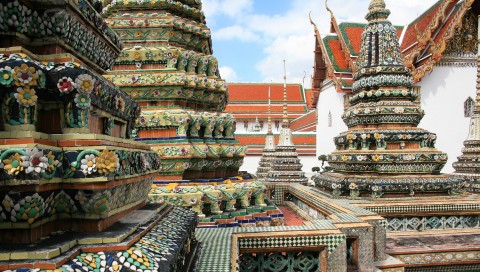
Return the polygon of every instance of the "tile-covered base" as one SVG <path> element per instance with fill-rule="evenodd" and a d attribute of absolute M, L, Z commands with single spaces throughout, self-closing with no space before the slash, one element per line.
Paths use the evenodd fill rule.
<path fill-rule="evenodd" d="M 52 241 L 44 241 L 40 244 L 28 248 L 12 245 L 1 245 L 0 250 L 0 270 L 27 271 L 42 271 L 56 269 L 63 271 L 74 271 L 78 270 L 93 271 L 188 271 L 191 264 L 195 263 L 191 256 L 196 254 L 197 243 L 194 234 L 197 219 L 193 212 L 177 207 L 165 206 L 161 207 L 150 206 L 123 218 L 118 224 L 109 229 L 101 235 L 75 234 L 66 234 L 56 237 L 52 237 Z"/>

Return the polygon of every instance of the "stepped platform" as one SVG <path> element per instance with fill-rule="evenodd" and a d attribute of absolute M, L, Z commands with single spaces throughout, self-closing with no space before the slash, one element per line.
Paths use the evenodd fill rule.
<path fill-rule="evenodd" d="M 388 233 L 386 243 L 386 253 L 405 263 L 405 267 L 410 271 L 479 271 L 480 267 L 480 239 L 477 231 L 471 229 L 469 230 L 457 230 L 429 231 L 422 233 L 415 232 L 396 234 Z"/>
<path fill-rule="evenodd" d="M 33 243 L 0 243 L 0 271 L 8 270 L 27 271 L 52 270 L 57 269 L 64 271 L 98 271 L 104 271 L 110 268 L 116 268 L 132 271 L 139 271 L 136 269 L 155 271 L 189 271 L 198 258 L 197 249 L 197 242 L 193 235 L 197 219 L 194 213 L 185 209 L 168 205 L 149 204 L 141 209 L 135 211 L 126 216 L 101 233 L 75 232 L 60 232 Z"/>

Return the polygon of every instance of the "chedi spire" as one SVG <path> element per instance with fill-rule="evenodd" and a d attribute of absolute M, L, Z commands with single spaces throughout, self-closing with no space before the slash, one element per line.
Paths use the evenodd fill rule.
<path fill-rule="evenodd" d="M 366 17 L 369 22 L 365 29 L 363 34 L 359 58 L 357 60 L 357 71 L 354 76 L 353 92 L 363 89 L 368 89 L 382 87 L 395 87 L 400 86 L 413 87 L 413 80 L 409 71 L 405 66 L 403 62 L 397 32 L 397 30 L 387 18 L 391 11 L 385 8 L 385 4 L 383 0 L 372 0 L 370 4 L 369 12 Z"/>
<path fill-rule="evenodd" d="M 388 19 L 389 12 L 383 0 L 371 0 L 367 17 L 368 23 L 364 30 L 353 86 L 353 92 L 346 95 L 345 111 L 342 117 L 349 129 L 333 139 L 337 149 L 328 156 L 328 162 L 334 173 L 323 173 L 314 177 L 316 185 L 336 195 L 365 196 L 381 197 L 405 194 L 409 195 L 433 193 L 456 193 L 459 181 L 450 175 L 439 174 L 447 159 L 447 155 L 435 148 L 436 135 L 417 127 L 424 115 L 424 111 L 421 109 L 418 90 L 414 90 L 412 77 L 402 60 L 397 30 Z"/>

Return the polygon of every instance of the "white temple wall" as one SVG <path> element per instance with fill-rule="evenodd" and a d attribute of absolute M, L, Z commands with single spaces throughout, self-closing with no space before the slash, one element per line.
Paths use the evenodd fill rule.
<path fill-rule="evenodd" d="M 250 133 L 254 132 L 254 130 L 255 120 L 249 120 L 246 128 L 244 121 L 243 121 L 236 119 L 236 133 L 242 134 L 243 133 Z M 268 132 L 268 128 L 267 121 L 269 119 L 259 119 L 259 121 L 264 121 L 264 123 L 263 127 L 260 131 L 255 133 L 264 133 L 264 134 Z M 280 126 L 276 127 L 273 123 L 272 125 L 272 130 L 274 133 L 279 131 Z"/>
<path fill-rule="evenodd" d="M 344 94 L 336 92 L 336 90 L 333 84 L 328 84 L 324 90 L 320 93 L 319 97 L 317 110 L 318 114 L 317 135 L 317 156 L 329 154 L 335 150 L 335 146 L 333 141 L 334 137 L 347 130 L 347 127 L 341 117 L 344 111 L 344 100 L 343 98 Z M 329 120 L 329 113 L 331 113 L 331 124 Z"/>
<path fill-rule="evenodd" d="M 469 130 L 469 118 L 464 117 L 464 103 L 470 95 L 475 100 L 476 84 L 476 75 L 477 71 L 476 67 L 446 67 L 436 66 L 431 74 L 427 74 L 417 85 L 421 87 L 421 99 L 422 107 L 425 111 L 425 115 L 418 127 L 431 131 L 437 134 L 436 148 L 448 154 L 449 160 L 441 172 L 450 173 L 454 171 L 452 164 L 461 153 L 463 146 L 463 142 L 467 137 Z"/>

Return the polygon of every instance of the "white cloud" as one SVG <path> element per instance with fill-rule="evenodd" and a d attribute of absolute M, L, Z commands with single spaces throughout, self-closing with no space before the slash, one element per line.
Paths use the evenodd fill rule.
<path fill-rule="evenodd" d="M 203 0 L 203 5 L 202 3 L 203 10 L 207 18 L 211 18 L 215 16 L 222 15 L 226 15 L 230 17 L 235 17 L 240 15 L 251 10 L 253 5 L 253 0 Z"/>
<path fill-rule="evenodd" d="M 280 37 L 274 40 L 272 44 L 265 49 L 266 57 L 258 63 L 256 65 L 256 69 L 261 73 L 264 82 L 269 82 L 272 80 L 275 82 L 282 82 L 284 73 L 283 68 L 283 60 L 286 60 L 287 80 L 290 83 L 302 83 L 304 76 L 306 84 L 310 82 L 311 66 L 312 66 L 311 59 L 312 59 L 314 42 L 311 37 L 311 35 L 293 35 L 285 37 Z"/>
<path fill-rule="evenodd" d="M 290 6 L 284 13 L 271 16 L 252 10 L 254 0 L 204 0 L 203 4 L 208 20 L 215 20 L 215 16 L 224 15 L 231 17 L 230 26 L 213 31 L 213 39 L 226 40 L 237 40 L 255 43 L 266 55 L 260 60 L 253 58 L 251 66 L 256 68 L 265 82 L 272 80 L 279 82 L 283 81 L 283 69 L 282 60 L 285 59 L 287 63 L 287 78 L 289 82 L 301 83 L 306 71 L 305 87 L 309 89 L 313 63 L 314 37 L 313 28 L 310 24 L 308 14 L 312 11 L 312 18 L 319 28 L 322 35 L 330 32 L 330 15 L 325 8 L 324 1 L 290 0 Z M 438 0 L 385 0 L 387 7 L 393 12 L 389 18 L 394 25 L 406 25 L 436 2 Z M 338 21 L 367 22 L 364 18 L 368 11 L 369 0 L 329 0 L 328 4 Z M 246 52 L 231 52 L 243 58 L 249 54 Z M 251 79 L 244 78 L 251 83 Z"/>
<path fill-rule="evenodd" d="M 222 28 L 213 32 L 212 36 L 214 40 L 230 40 L 251 41 L 255 41 L 257 40 L 261 37 L 252 31 L 244 27 L 237 25 L 234 26 L 230 26 Z"/>
<path fill-rule="evenodd" d="M 222 78 L 223 79 L 224 79 L 228 82 L 238 82 L 238 76 L 236 72 L 233 68 L 227 66 L 223 66 L 219 68 L 220 74 Z"/>

